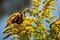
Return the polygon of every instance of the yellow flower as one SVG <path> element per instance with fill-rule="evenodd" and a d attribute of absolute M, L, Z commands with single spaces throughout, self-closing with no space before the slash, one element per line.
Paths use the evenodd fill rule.
<path fill-rule="evenodd" d="M 23 24 L 29 25 L 30 23 L 30 21 L 28 20 L 24 20 Z"/>
<path fill-rule="evenodd" d="M 32 29 L 34 27 L 30 26 L 26 26 L 25 29 L 28 30 Z"/>
<path fill-rule="evenodd" d="M 42 11 L 37 9 L 39 8 L 35 6 L 34 11 L 30 14 L 32 15 L 36 15 L 40 12 Z"/>
<path fill-rule="evenodd" d="M 51 9 L 48 9 L 44 12 L 47 14 L 49 14 L 50 10 Z"/>
<path fill-rule="evenodd" d="M 31 32 L 35 32 L 36 30 L 35 29 L 31 29 Z"/>
<path fill-rule="evenodd" d="M 48 9 L 50 9 L 50 6 L 47 6 Z"/>
<path fill-rule="evenodd" d="M 44 12 L 47 6 L 46 5 L 48 4 L 45 3 L 42 8 L 42 9 Z"/>
<path fill-rule="evenodd" d="M 59 31 L 59 35 L 60 37 L 60 33 Z"/>
<path fill-rule="evenodd" d="M 59 31 L 58 38 L 59 40 L 60 38 L 60 33 Z"/>
<path fill-rule="evenodd" d="M 25 30 L 20 33 L 25 33 L 26 31 Z"/>
<path fill-rule="evenodd" d="M 6 31 L 7 33 L 11 31 L 12 30 L 8 30 Z"/>
<path fill-rule="evenodd" d="M 51 24 L 52 28 L 56 27 L 53 25 L 52 25 Z"/>
<path fill-rule="evenodd" d="M 27 17 L 23 19 L 26 20 L 30 19 L 31 18 L 27 16 L 25 16 Z"/>
<path fill-rule="evenodd" d="M 60 24 L 60 21 L 56 21 L 56 24 Z"/>
<path fill-rule="evenodd" d="M 24 27 L 27 25 L 22 23 L 22 24 L 19 26 Z"/>
<path fill-rule="evenodd" d="M 55 2 L 53 0 L 52 2 L 51 0 L 50 5 L 55 6 Z"/>
<path fill-rule="evenodd" d="M 37 0 L 33 0 L 33 5 L 36 5 L 37 4 Z"/>
<path fill-rule="evenodd" d="M 38 8 L 40 4 L 40 1 L 42 0 L 33 0 L 32 2 L 34 10 L 38 10 Z"/>
<path fill-rule="evenodd" d="M 49 15 L 48 15 L 50 19 L 54 18 L 54 17 L 50 12 Z"/>
<path fill-rule="evenodd" d="M 43 7 L 42 10 L 45 11 L 45 7 Z"/>
<path fill-rule="evenodd" d="M 38 6 L 40 5 L 36 4 L 36 7 L 34 4 L 33 8 L 34 10 L 38 10 Z M 36 12 L 32 12 L 36 14 L 38 13 Z"/>
<path fill-rule="evenodd" d="M 55 27 L 55 31 L 58 32 L 58 27 Z"/>
<path fill-rule="evenodd" d="M 34 0 L 32 1 L 36 1 L 38 0 Z"/>
<path fill-rule="evenodd" d="M 43 34 L 43 39 L 46 38 L 46 34 Z"/>
<path fill-rule="evenodd" d="M 32 21 L 37 22 L 37 19 L 35 18 L 33 18 Z"/>

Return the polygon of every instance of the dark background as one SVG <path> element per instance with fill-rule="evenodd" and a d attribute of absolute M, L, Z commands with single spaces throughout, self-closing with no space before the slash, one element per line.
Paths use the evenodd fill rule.
<path fill-rule="evenodd" d="M 12 13 L 16 12 L 20 10 L 21 12 L 24 8 L 29 7 L 30 7 L 31 3 L 31 0 L 0 0 L 0 21 L 2 18 L 2 16 L 6 14 L 9 15 Z"/>

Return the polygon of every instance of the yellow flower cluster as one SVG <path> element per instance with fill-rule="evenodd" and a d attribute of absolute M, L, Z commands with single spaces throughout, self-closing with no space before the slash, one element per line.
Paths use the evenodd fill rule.
<path fill-rule="evenodd" d="M 52 1 L 51 0 L 50 5 L 54 6 L 56 4 L 54 3 L 56 2 Z"/>
<path fill-rule="evenodd" d="M 54 37 L 55 35 L 54 40 L 55 38 L 55 37 L 59 40 L 60 40 L 59 35 L 60 37 L 60 19 L 56 20 L 51 24 L 51 33 L 54 34 Z M 51 38 L 53 36 L 52 34 Z"/>
<path fill-rule="evenodd" d="M 45 16 L 49 15 L 47 16 L 52 15 L 51 12 L 50 14 L 51 10 L 56 10 L 56 8 L 52 8 L 49 6 L 55 4 L 54 3 L 54 1 L 50 0 L 46 2 L 43 6 L 42 11 L 43 9 L 42 15 L 44 16 L 45 14 Z M 52 3 L 53 3 L 54 4 L 52 4 Z M 52 16 L 50 16 L 50 17 L 51 17 Z"/>
<path fill-rule="evenodd" d="M 38 10 L 38 8 L 40 4 L 39 2 L 41 2 L 41 0 L 32 0 L 33 8 L 36 10 Z"/>
<path fill-rule="evenodd" d="M 55 4 L 55 2 L 51 0 L 46 0 L 46 1 L 43 5 L 42 10 L 39 10 L 38 6 L 39 7 L 40 6 L 40 2 L 44 2 L 41 0 L 32 0 L 33 8 L 31 10 L 28 8 L 27 7 L 24 11 L 23 9 L 23 12 L 19 13 L 15 13 L 10 16 L 7 21 L 7 24 L 3 33 L 9 33 L 6 35 L 7 36 L 3 38 L 5 39 L 9 37 L 9 36 L 15 34 L 15 36 L 11 39 L 14 40 L 16 39 L 14 38 L 18 38 L 20 40 L 30 40 L 30 37 L 33 36 L 37 39 L 35 40 L 48 40 L 46 39 L 50 40 L 52 37 L 53 35 L 55 37 L 56 38 L 54 35 L 55 35 L 54 32 L 58 33 L 57 32 L 59 33 L 59 34 L 56 36 L 59 38 L 60 36 L 59 36 L 58 35 L 59 35 L 60 35 L 60 34 L 59 32 L 60 24 L 60 19 L 51 25 L 50 32 L 50 34 L 48 35 L 46 35 L 46 31 L 47 33 L 45 26 L 43 22 L 44 18 L 48 17 L 48 20 L 47 20 L 49 23 L 51 18 L 52 20 L 53 16 L 50 12 L 52 11 L 50 10 L 55 10 L 57 8 L 51 8 L 51 4 L 53 7 Z M 26 16 L 26 12 L 27 12 L 31 15 L 30 16 Z M 33 22 L 36 23 L 34 25 L 37 25 L 35 26 L 34 26 L 33 27 Z M 34 18 L 29 17 L 31 16 L 34 16 Z M 58 23 L 59 25 L 57 25 Z M 42 15 L 39 15 L 40 14 Z M 56 26 L 55 27 L 55 25 L 56 25 Z M 59 28 L 58 29 L 58 27 L 59 27 Z M 51 35 L 52 33 L 52 36 Z M 50 38 L 50 36 L 51 36 L 51 37 Z"/>

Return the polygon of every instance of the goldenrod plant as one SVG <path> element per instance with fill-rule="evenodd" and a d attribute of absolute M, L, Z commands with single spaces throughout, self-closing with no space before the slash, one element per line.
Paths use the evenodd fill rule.
<path fill-rule="evenodd" d="M 60 38 L 60 19 L 58 19 L 54 21 L 50 26 L 50 34 L 48 35 L 48 39 L 52 40 L 50 39 L 59 40 L 60 40 L 59 36 Z"/>
<path fill-rule="evenodd" d="M 22 11 L 24 12 L 18 12 L 13 14 L 8 18 L 5 29 L 4 29 L 3 33 L 8 34 L 2 39 L 5 39 L 12 35 L 16 35 L 11 39 L 14 40 L 17 38 L 20 40 L 30 40 L 31 36 L 35 37 L 35 40 L 51 40 L 55 39 L 56 40 L 60 40 L 59 36 L 60 38 L 60 31 L 59 33 L 60 25 L 60 19 L 56 21 L 54 21 L 51 25 L 50 22 L 50 20 L 56 16 L 53 16 L 51 12 L 52 10 L 56 10 L 56 9 L 54 6 L 53 8 L 51 7 L 56 5 L 55 4 L 54 0 L 44 0 L 46 1 L 40 0 L 32 0 L 32 5 L 33 5 L 32 9 L 28 8 L 26 8 Z M 49 18 L 45 21 L 48 22 L 50 25 L 50 29 L 51 30 L 47 30 L 43 22 L 44 18 Z M 40 5 L 41 4 L 43 5 L 40 11 L 40 8 L 39 10 Z M 31 14 L 28 16 L 26 16 L 26 13 Z M 49 32 L 49 35 L 47 35 L 47 32 Z M 32 19 L 31 16 L 34 16 Z M 34 22 L 34 26 L 33 24 Z M 43 2 L 44 3 L 42 3 L 42 2 Z"/>

